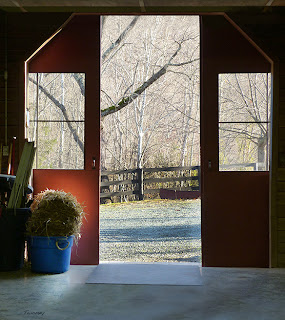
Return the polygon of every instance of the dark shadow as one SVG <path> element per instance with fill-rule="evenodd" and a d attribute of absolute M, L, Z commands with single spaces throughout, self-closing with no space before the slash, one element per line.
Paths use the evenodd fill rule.
<path fill-rule="evenodd" d="M 102 243 L 122 242 L 126 242 L 157 241 L 161 241 L 186 240 L 200 239 L 201 231 L 201 224 L 197 224 L 193 225 L 189 225 L 183 226 L 178 225 L 168 226 L 155 226 L 149 227 L 131 228 L 115 229 L 117 228 L 107 229 L 101 230 L 100 235 Z"/>

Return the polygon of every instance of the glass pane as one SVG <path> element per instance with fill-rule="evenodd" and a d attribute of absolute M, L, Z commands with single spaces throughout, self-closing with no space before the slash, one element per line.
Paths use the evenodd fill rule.
<path fill-rule="evenodd" d="M 239 122 L 258 122 L 262 121 L 267 122 L 270 118 L 270 110 L 271 78 L 270 74 L 264 73 L 245 73 L 241 74 L 219 74 L 219 122 L 230 122 L 234 121 Z"/>
<path fill-rule="evenodd" d="M 250 123 L 242 124 L 228 123 L 219 125 L 219 167 L 220 171 L 263 171 L 268 170 L 269 138 L 268 140 L 269 127 L 268 123 Z"/>
<path fill-rule="evenodd" d="M 38 128 L 35 126 L 29 128 L 33 132 L 29 132 L 31 136 L 36 131 L 38 132 L 37 149 L 35 163 L 36 161 L 36 168 L 41 169 L 84 169 L 84 154 L 83 150 L 84 146 L 84 122 L 67 123 L 61 122 L 38 122 Z"/>
<path fill-rule="evenodd" d="M 36 142 L 36 155 L 35 168 L 69 169 L 84 169 L 84 136 L 85 102 L 85 74 L 79 73 L 29 73 L 28 90 L 27 125 L 27 136 L 29 140 Z"/>
<path fill-rule="evenodd" d="M 29 73 L 29 107 L 30 121 L 39 120 L 56 120 L 65 121 L 84 120 L 85 96 L 85 74 L 79 73 Z"/>
<path fill-rule="evenodd" d="M 263 171 L 269 169 L 269 129 L 271 102 L 271 75 L 266 73 L 242 73 L 238 74 L 219 74 L 219 167 L 220 171 Z"/>

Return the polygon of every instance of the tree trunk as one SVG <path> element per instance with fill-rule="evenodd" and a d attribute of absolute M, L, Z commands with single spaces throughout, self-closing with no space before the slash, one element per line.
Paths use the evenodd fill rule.
<path fill-rule="evenodd" d="M 267 143 L 267 136 L 263 136 L 259 138 L 258 139 L 258 165 L 257 170 L 260 171 L 264 171 L 268 168 L 266 168 L 267 165 L 265 148 Z"/>

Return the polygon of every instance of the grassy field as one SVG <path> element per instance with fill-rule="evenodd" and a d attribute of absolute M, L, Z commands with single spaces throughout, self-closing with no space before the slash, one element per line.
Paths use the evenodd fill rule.
<path fill-rule="evenodd" d="M 100 261 L 107 261 L 151 262 L 201 262 L 201 201 L 199 200 L 157 200 L 143 201 L 115 204 L 100 205 Z"/>

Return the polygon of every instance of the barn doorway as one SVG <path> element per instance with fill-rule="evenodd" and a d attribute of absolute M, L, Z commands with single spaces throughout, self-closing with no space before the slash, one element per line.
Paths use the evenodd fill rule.
<path fill-rule="evenodd" d="M 163 37 L 157 37 L 162 47 L 151 61 L 153 46 L 141 45 L 133 55 L 154 68 L 147 78 L 142 75 L 151 69 L 142 67 L 139 60 L 131 73 L 126 70 L 125 64 L 134 62 L 122 54 L 133 42 L 128 42 L 119 50 L 113 51 L 114 57 L 123 56 L 126 62 L 119 66 L 111 63 L 112 54 L 107 56 L 106 64 L 113 67 L 111 76 L 107 79 L 106 86 L 101 99 L 108 102 L 107 107 L 101 110 L 102 117 L 105 111 L 116 116 L 115 121 L 107 126 L 100 122 L 100 31 L 102 24 L 107 22 L 95 15 L 74 15 L 66 25 L 40 50 L 28 60 L 28 70 L 32 73 L 64 73 L 77 72 L 86 76 L 84 135 L 85 148 L 83 169 L 35 169 L 34 174 L 34 184 L 35 192 L 48 188 L 61 188 L 78 195 L 88 203 L 87 207 L 89 218 L 78 247 L 74 253 L 72 263 L 79 264 L 99 264 L 99 193 L 100 162 L 103 170 L 104 164 L 104 151 L 100 160 L 100 124 L 102 139 L 112 139 L 115 133 L 122 146 L 130 141 L 128 156 L 130 160 L 133 154 L 134 163 L 144 165 L 156 160 L 171 161 L 171 156 L 180 153 L 174 147 L 166 157 L 167 141 L 173 141 L 180 128 L 176 114 L 162 116 L 162 112 L 170 112 L 170 108 L 186 107 L 185 98 L 178 101 L 174 99 L 182 89 L 190 90 L 191 86 L 185 86 L 186 80 L 165 82 L 166 74 L 185 76 L 183 72 L 177 72 L 177 67 L 187 68 L 190 60 L 177 61 L 179 54 L 183 52 L 182 45 L 193 38 L 185 34 L 179 38 L 173 37 L 167 27 L 163 31 Z M 270 61 L 256 45 L 226 16 L 200 16 L 201 44 L 201 177 L 201 187 L 202 207 L 201 211 L 202 237 L 202 266 L 236 266 L 269 267 L 269 165 L 260 163 L 269 153 L 270 139 L 267 131 L 262 138 L 259 135 L 261 128 L 270 128 L 270 118 L 264 117 L 258 121 L 246 120 L 248 127 L 240 119 L 234 120 L 232 116 L 225 120 L 219 113 L 220 101 L 219 95 L 221 84 L 231 74 L 239 75 L 246 73 L 249 79 L 255 74 L 261 74 L 264 80 L 271 69 Z M 244 127 L 251 128 L 256 138 L 256 158 L 259 164 L 254 167 L 261 171 L 222 170 L 222 166 L 227 165 L 224 160 L 230 159 L 235 162 L 237 157 L 221 156 L 219 151 L 226 150 L 220 139 L 222 135 L 228 137 L 228 146 L 234 139 L 222 133 L 223 128 L 244 132 Z M 146 132 L 145 128 L 134 131 L 129 119 L 133 118 L 138 128 L 147 123 L 145 119 L 152 121 L 158 109 L 160 117 Z M 147 151 L 142 142 L 152 140 L 154 127 L 159 132 L 158 151 L 154 151 L 155 145 Z M 152 108 L 148 115 L 141 107 L 154 102 L 161 92 L 164 94 L 160 102 L 163 107 Z M 118 108 L 126 113 L 131 102 L 136 106 L 124 118 L 118 116 Z M 152 86 L 158 81 L 167 86 L 164 92 Z M 239 145 L 245 146 L 250 144 L 240 139 L 239 144 L 233 143 L 231 149 L 236 151 Z M 123 140 L 123 132 L 118 129 L 118 123 L 123 123 L 128 139 Z M 130 20 L 125 28 L 117 29 L 122 32 L 133 29 L 133 24 Z M 110 53 L 118 42 L 113 40 L 111 32 L 108 39 L 112 42 Z M 187 51 L 181 56 L 195 60 L 195 56 Z M 168 39 L 175 40 L 172 46 L 165 45 Z M 78 192 L 79 181 L 82 186 L 83 194 Z M 155 95 L 150 100 L 146 94 L 151 92 Z M 146 29 L 143 24 L 140 29 L 142 36 Z M 159 178 L 154 176 L 151 183 L 157 183 Z M 107 134 L 103 134 L 105 129 L 113 129 Z M 140 54 L 139 49 L 145 50 L 146 55 Z M 139 197 L 147 193 L 140 190 Z M 252 102 L 251 110 L 257 109 Z M 151 40 L 156 36 L 150 32 Z M 154 17 L 158 21 L 162 16 Z M 131 195 L 134 190 L 127 190 Z M 57 59 L 49 59 L 53 55 Z M 141 144 L 133 143 L 141 140 Z"/>
<path fill-rule="evenodd" d="M 198 16 L 102 16 L 101 66 L 101 195 L 100 218 L 100 261 L 171 262 L 192 262 L 201 263 L 201 210 L 200 185 L 200 37 Z"/>

